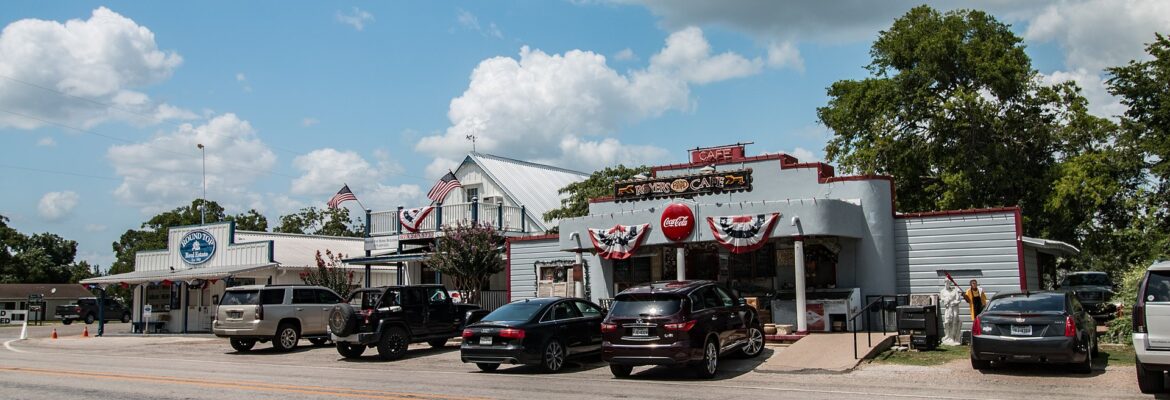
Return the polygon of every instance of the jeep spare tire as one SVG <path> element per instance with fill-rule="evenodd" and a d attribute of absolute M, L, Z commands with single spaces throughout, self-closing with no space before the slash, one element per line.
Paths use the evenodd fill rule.
<path fill-rule="evenodd" d="M 330 313 L 328 323 L 331 332 L 338 336 L 348 336 L 355 332 L 357 322 L 356 317 L 356 313 L 352 306 L 348 303 L 340 303 L 335 305 Z"/>

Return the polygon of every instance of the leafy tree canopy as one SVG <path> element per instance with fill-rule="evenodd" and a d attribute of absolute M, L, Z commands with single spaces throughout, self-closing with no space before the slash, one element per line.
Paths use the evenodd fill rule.
<path fill-rule="evenodd" d="M 26 235 L 8 226 L 8 219 L 0 214 L 0 283 L 64 283 L 75 282 L 93 275 L 93 268 L 85 261 L 75 262 L 78 243 L 50 233 Z"/>
<path fill-rule="evenodd" d="M 589 178 L 583 181 L 572 183 L 558 190 L 558 193 L 569 196 L 561 201 L 561 207 L 550 210 L 542 215 L 545 221 L 577 217 L 588 215 L 589 199 L 594 198 L 613 195 L 614 181 L 630 179 L 639 174 L 649 174 L 650 168 L 644 165 L 636 167 L 627 167 L 623 165 L 613 167 L 609 167 L 591 174 Z"/>
<path fill-rule="evenodd" d="M 443 234 L 427 262 L 430 267 L 454 279 L 456 288 L 464 294 L 468 302 L 478 304 L 480 292 L 493 274 L 500 272 L 504 269 L 504 260 L 499 248 L 504 242 L 504 238 L 491 226 L 484 224 L 462 225 L 463 224 L 443 226 Z"/>
<path fill-rule="evenodd" d="M 319 209 L 315 207 L 307 207 L 296 213 L 280 217 L 280 223 L 273 232 L 317 235 L 338 236 L 359 237 L 364 236 L 364 224 L 351 217 L 348 209 L 343 207 L 331 209 Z"/>
<path fill-rule="evenodd" d="M 140 229 L 131 229 L 122 234 L 117 242 L 112 244 L 116 259 L 110 270 L 110 274 L 133 272 L 135 253 L 139 251 L 159 250 L 167 248 L 167 238 L 169 227 L 196 225 L 205 219 L 206 223 L 226 221 L 235 221 L 237 230 L 267 231 L 267 219 L 254 210 L 232 216 L 226 214 L 224 208 L 214 201 L 205 202 L 201 199 L 194 199 L 191 204 L 155 215 L 142 224 Z M 203 215 L 201 215 L 200 206 L 205 206 Z"/>

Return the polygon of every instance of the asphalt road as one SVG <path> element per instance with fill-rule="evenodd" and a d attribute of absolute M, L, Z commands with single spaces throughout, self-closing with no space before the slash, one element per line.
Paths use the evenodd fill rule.
<path fill-rule="evenodd" d="M 77 333 L 82 328 L 57 326 L 61 339 L 47 339 L 49 327 L 33 329 L 32 340 L 14 340 L 20 329 L 0 328 L 0 399 L 295 399 L 344 398 L 371 399 L 462 399 L 485 398 L 518 399 L 638 398 L 643 399 L 773 399 L 908 398 L 953 399 L 1024 398 L 1032 399 L 1105 398 L 1140 398 L 1131 367 L 1101 365 L 1093 375 L 1078 375 L 1059 370 L 1029 367 L 1011 368 L 985 373 L 973 371 L 962 362 L 936 367 L 919 367 L 870 364 L 848 374 L 778 374 L 753 371 L 766 356 L 782 357 L 783 350 L 770 350 L 757 360 L 726 360 L 715 380 L 696 380 L 685 371 L 666 368 L 638 368 L 630 379 L 614 379 L 604 364 L 595 359 L 572 364 L 564 373 L 546 375 L 528 367 L 504 367 L 495 373 L 483 373 L 473 366 L 460 363 L 454 342 L 441 349 L 413 345 L 406 359 L 395 362 L 380 362 L 371 357 L 356 361 L 343 360 L 331 346 L 311 346 L 306 340 L 292 353 L 277 353 L 264 343 L 248 354 L 235 353 L 224 340 L 203 336 L 115 336 L 126 327 L 116 323 L 107 328 L 108 337 L 81 339 Z"/>

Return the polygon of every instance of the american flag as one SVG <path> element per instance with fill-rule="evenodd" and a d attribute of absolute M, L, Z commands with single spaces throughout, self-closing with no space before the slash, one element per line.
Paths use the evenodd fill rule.
<path fill-rule="evenodd" d="M 327 203 L 328 207 L 332 209 L 338 207 L 342 203 L 346 201 L 352 200 L 357 201 L 356 197 L 348 187 L 347 184 L 340 189 L 338 193 L 333 196 Z"/>
<path fill-rule="evenodd" d="M 435 202 L 441 202 L 451 190 L 461 187 L 461 184 L 453 173 L 450 171 L 440 179 L 431 189 L 426 196 Z"/>

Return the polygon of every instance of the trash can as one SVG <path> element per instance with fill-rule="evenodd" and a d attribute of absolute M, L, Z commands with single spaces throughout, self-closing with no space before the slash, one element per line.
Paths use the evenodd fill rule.
<path fill-rule="evenodd" d="M 936 305 L 908 305 L 897 307 L 897 313 L 896 320 L 898 333 L 904 335 L 910 335 L 912 347 L 918 349 L 934 349 L 940 342 L 939 322 Z"/>

